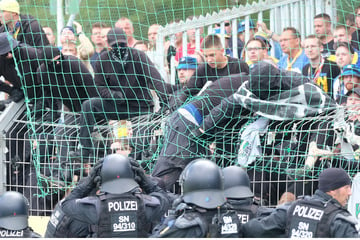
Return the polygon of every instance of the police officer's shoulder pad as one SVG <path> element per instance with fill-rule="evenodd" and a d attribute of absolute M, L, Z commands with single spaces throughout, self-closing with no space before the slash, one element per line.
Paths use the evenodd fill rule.
<path fill-rule="evenodd" d="M 338 213 L 334 218 L 334 220 L 339 220 L 337 219 L 342 220 L 348 222 L 351 224 L 357 225 L 358 223 L 358 222 L 355 217 L 350 214 L 346 215 L 345 215 L 342 213 Z"/>
<path fill-rule="evenodd" d="M 160 204 L 160 202 L 158 198 L 148 195 L 143 195 L 142 198 L 145 206 L 152 206 L 150 207 L 159 206 Z"/>
<path fill-rule="evenodd" d="M 94 196 L 89 196 L 91 197 L 87 197 L 80 199 L 76 199 L 76 203 L 87 204 L 92 205 L 96 205 L 98 202 L 98 198 Z"/>
<path fill-rule="evenodd" d="M 187 212 L 189 213 L 185 213 L 178 217 L 175 222 L 175 226 L 180 229 L 190 228 L 191 227 L 203 224 L 203 221 L 199 213 L 193 212 Z"/>
<path fill-rule="evenodd" d="M 276 207 L 276 209 L 280 210 L 284 210 L 287 211 L 290 207 L 293 203 L 294 205 L 294 202 L 287 202 L 285 203 L 284 203 Z"/>

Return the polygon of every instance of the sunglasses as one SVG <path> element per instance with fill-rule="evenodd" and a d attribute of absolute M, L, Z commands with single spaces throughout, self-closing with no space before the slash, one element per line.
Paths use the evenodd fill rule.
<path fill-rule="evenodd" d="M 230 24 L 231 23 L 227 22 L 224 24 L 226 27 L 230 26 Z M 219 27 L 222 25 L 219 23 L 217 23 L 216 26 Z"/>

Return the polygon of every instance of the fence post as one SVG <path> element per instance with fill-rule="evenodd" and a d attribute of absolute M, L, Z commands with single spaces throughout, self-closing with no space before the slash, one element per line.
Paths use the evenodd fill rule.
<path fill-rule="evenodd" d="M 21 101 L 17 103 L 13 102 L 1 113 L 0 118 L 0 193 L 5 192 L 6 190 L 6 180 L 7 176 L 6 165 L 6 155 L 7 151 L 6 144 L 6 137 L 5 135 L 8 131 L 11 126 L 14 119 L 18 119 L 20 115 L 25 109 L 25 107 L 24 100 Z"/>
<path fill-rule="evenodd" d="M 64 23 L 63 5 L 63 0 L 57 0 L 57 43 L 59 47 L 61 44 L 60 40 L 61 36 L 61 31 L 63 27 Z"/>

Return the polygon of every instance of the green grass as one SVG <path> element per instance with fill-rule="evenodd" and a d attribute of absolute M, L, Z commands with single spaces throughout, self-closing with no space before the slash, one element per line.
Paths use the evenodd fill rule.
<path fill-rule="evenodd" d="M 79 8 L 80 12 L 75 19 L 82 24 L 85 32 L 88 36 L 91 31 L 91 25 L 96 22 L 101 21 L 113 26 L 116 21 L 121 17 L 129 17 L 133 22 L 135 31 L 134 35 L 139 39 L 146 38 L 148 27 L 152 24 L 157 23 L 162 25 L 178 19 L 185 20 L 188 16 L 205 14 L 209 12 L 217 11 L 233 6 L 233 0 L 82 0 Z M 56 11 L 56 0 L 19 0 L 21 8 L 21 12 L 30 14 L 38 18 L 42 26 L 46 25 L 56 29 L 56 16 L 50 13 Z M 70 16 L 65 15 L 65 24 Z M 76 4 L 70 10 L 76 11 Z M 79 0 L 68 0 L 75 3 Z"/>
<path fill-rule="evenodd" d="M 90 37 L 91 25 L 96 22 L 101 21 L 106 23 L 111 26 L 121 17 L 128 17 L 133 21 L 135 32 L 134 34 L 137 39 L 146 39 L 148 27 L 152 24 L 157 23 L 162 25 L 178 19 L 183 20 L 192 15 L 202 15 L 230 7 L 234 6 L 234 0 L 82 0 L 79 8 L 77 4 L 78 0 L 62 0 L 71 2 L 74 5 L 70 8 L 69 12 L 80 10 L 80 14 L 77 15 L 76 20 L 82 24 L 85 33 Z M 52 15 L 56 10 L 56 0 L 19 0 L 21 8 L 21 12 L 30 14 L 38 18 L 42 26 L 49 26 L 56 30 L 56 15 Z M 337 1 L 338 15 L 339 22 L 344 22 L 344 18 L 346 14 L 353 12 L 356 7 L 360 4 L 360 0 L 344 0 Z M 257 0 L 240 0 L 239 4 L 251 3 Z M 264 13 L 264 22 L 269 18 L 268 13 Z M 65 24 L 70 15 L 65 16 Z M 254 18 L 257 16 L 251 16 Z"/>

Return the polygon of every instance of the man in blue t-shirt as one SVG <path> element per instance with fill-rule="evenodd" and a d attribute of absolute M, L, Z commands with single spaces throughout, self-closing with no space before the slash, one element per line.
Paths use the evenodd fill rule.
<path fill-rule="evenodd" d="M 299 32 L 295 28 L 291 27 L 286 27 L 283 31 L 280 37 L 280 43 L 284 56 L 279 60 L 278 67 L 285 70 L 294 71 L 301 73 L 304 66 L 309 63 L 309 60 L 305 54 L 304 50 L 301 47 L 301 41 Z"/>

